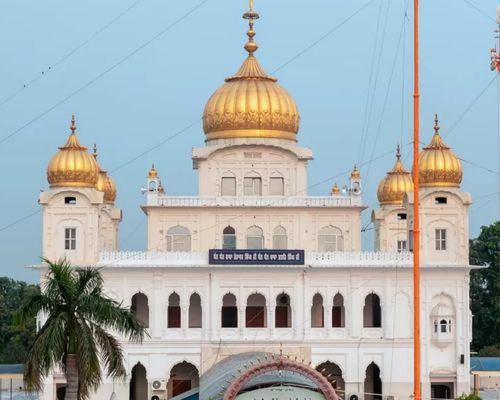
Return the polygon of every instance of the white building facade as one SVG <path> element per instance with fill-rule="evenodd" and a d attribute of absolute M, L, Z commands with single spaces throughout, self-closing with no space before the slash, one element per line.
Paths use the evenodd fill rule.
<path fill-rule="evenodd" d="M 75 265 L 101 267 L 108 296 L 128 304 L 148 328 L 150 336 L 141 344 L 123 343 L 128 374 L 125 381 L 106 380 L 93 399 L 109 399 L 113 390 L 120 399 L 180 398 L 221 399 L 231 381 L 236 381 L 248 363 L 220 384 L 209 378 L 224 360 L 244 354 L 283 354 L 302 361 L 321 372 L 345 399 L 354 394 L 371 400 L 383 397 L 408 398 L 412 393 L 413 362 L 412 223 L 412 180 L 400 161 L 399 151 L 394 169 L 382 180 L 378 193 L 380 207 L 371 213 L 376 233 L 375 252 L 362 252 L 361 233 L 361 213 L 364 209 L 362 177 L 355 167 L 345 187 L 334 186 L 330 195 L 308 196 L 307 163 L 314 157 L 311 150 L 298 146 L 299 116 L 294 100 L 257 62 L 253 26 L 257 14 L 252 9 L 244 15 L 250 22 L 247 45 L 248 56 L 238 72 L 224 83 L 209 99 L 203 116 L 206 145 L 193 150 L 192 161 L 199 174 L 199 196 L 169 196 L 154 167 L 148 172 L 143 209 L 147 217 L 148 246 L 144 252 L 118 251 L 118 235 L 121 210 L 115 207 L 116 188 L 91 154 L 78 142 L 74 120 L 70 138 L 48 164 L 49 189 L 39 196 L 43 211 L 43 256 L 51 261 L 66 257 Z M 423 398 L 451 398 L 469 390 L 469 345 L 471 341 L 471 317 L 469 309 L 468 212 L 472 197 L 459 188 L 463 176 L 459 159 L 441 140 L 437 123 L 431 144 L 421 152 L 421 234 L 422 276 L 421 329 Z M 42 399 L 55 400 L 65 378 L 56 373 L 46 381 Z M 246 250 L 245 262 L 237 258 L 240 250 Z M 210 250 L 217 250 L 218 260 L 208 256 Z M 246 395 L 254 390 L 247 386 Z"/>

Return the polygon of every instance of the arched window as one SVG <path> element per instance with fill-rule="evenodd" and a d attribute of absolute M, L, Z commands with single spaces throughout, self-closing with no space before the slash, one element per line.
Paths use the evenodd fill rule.
<path fill-rule="evenodd" d="M 339 228 L 332 226 L 327 226 L 320 229 L 318 237 L 318 251 L 322 252 L 326 252 L 343 251 L 343 239 L 342 232 Z"/>
<path fill-rule="evenodd" d="M 332 319 L 332 327 L 337 328 L 341 328 L 345 327 L 345 316 L 344 301 L 343 296 L 338 292 L 333 298 Z"/>
<path fill-rule="evenodd" d="M 190 296 L 189 311 L 189 328 L 202 328 L 202 314 L 201 299 L 198 293 L 194 293 Z"/>
<path fill-rule="evenodd" d="M 267 327 L 267 316 L 266 299 L 262 294 L 256 293 L 249 296 L 247 300 L 246 313 L 246 328 L 262 328 Z"/>
<path fill-rule="evenodd" d="M 133 295 L 131 303 L 131 311 L 137 318 L 146 328 L 149 327 L 149 312 L 148 299 L 146 295 L 142 293 L 137 293 Z"/>
<path fill-rule="evenodd" d="M 365 377 L 364 386 L 364 390 L 365 394 L 364 398 L 367 400 L 382 400 L 382 382 L 380 376 L 380 369 L 373 361 L 367 368 Z"/>
<path fill-rule="evenodd" d="M 227 226 L 223 231 L 223 249 L 236 249 L 236 237 L 235 230 L 232 226 Z"/>
<path fill-rule="evenodd" d="M 284 196 L 284 178 L 280 174 L 276 172 L 270 177 L 269 186 L 269 195 L 274 196 Z"/>
<path fill-rule="evenodd" d="M 281 226 L 278 226 L 274 228 L 273 233 L 273 249 L 287 249 L 288 247 L 287 234 L 285 228 Z"/>
<path fill-rule="evenodd" d="M 169 296 L 168 303 L 168 328 L 181 328 L 181 316 L 180 299 L 178 294 L 174 292 Z"/>
<path fill-rule="evenodd" d="M 283 293 L 278 295 L 276 299 L 275 318 L 275 328 L 291 328 L 292 325 L 291 320 L 292 315 L 291 311 L 290 298 L 287 294 Z"/>
<path fill-rule="evenodd" d="M 236 196 L 236 177 L 230 172 L 226 172 L 222 178 L 221 181 L 221 195 L 224 196 Z"/>
<path fill-rule="evenodd" d="M 197 368 L 192 364 L 187 362 L 183 362 L 175 365 L 171 370 L 169 374 L 170 378 L 167 384 L 168 399 L 175 397 L 192 389 L 199 387 L 199 372 Z"/>
<path fill-rule="evenodd" d="M 149 191 L 156 191 L 157 187 L 156 181 L 150 181 L 149 186 Z"/>
<path fill-rule="evenodd" d="M 256 226 L 252 226 L 247 229 L 246 239 L 247 243 L 247 249 L 263 249 L 264 247 L 264 238 L 263 231 L 260 227 Z"/>
<path fill-rule="evenodd" d="M 249 196 L 260 196 L 262 193 L 262 180 L 260 176 L 260 175 L 255 172 L 249 172 L 244 178 L 244 195 Z"/>
<path fill-rule="evenodd" d="M 337 394 L 341 399 L 346 399 L 345 392 L 345 382 L 342 375 L 342 372 L 339 366 L 333 362 L 327 361 L 317 366 L 316 370 L 322 373 L 322 375 L 328 377 L 328 379 L 331 383 Z"/>
<path fill-rule="evenodd" d="M 221 317 L 221 328 L 238 328 L 238 310 L 236 301 L 236 297 L 230 293 L 226 293 L 223 298 Z"/>
<path fill-rule="evenodd" d="M 364 320 L 363 326 L 369 328 L 381 328 L 381 312 L 380 299 L 378 295 L 372 293 L 367 295 L 365 299 L 365 304 L 363 310 L 363 322 Z"/>
<path fill-rule="evenodd" d="M 167 251 L 191 251 L 191 238 L 190 231 L 185 227 L 179 225 L 169 228 L 167 232 Z"/>
<path fill-rule="evenodd" d="M 311 328 L 324 328 L 324 314 L 323 299 L 322 294 L 316 293 L 313 298 L 313 303 L 311 309 Z"/>
<path fill-rule="evenodd" d="M 129 398 L 132 400 L 148 400 L 148 384 L 146 374 L 146 369 L 141 363 L 137 363 L 132 369 L 131 373 L 131 377 L 129 389 Z"/>

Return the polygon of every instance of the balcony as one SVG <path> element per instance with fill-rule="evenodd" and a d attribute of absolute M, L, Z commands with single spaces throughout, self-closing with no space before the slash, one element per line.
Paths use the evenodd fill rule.
<path fill-rule="evenodd" d="M 291 197 L 283 196 L 216 196 L 210 197 L 188 196 L 158 196 L 155 202 L 152 203 L 148 202 L 148 206 L 175 207 L 327 207 L 331 208 L 338 207 L 361 207 L 361 197 L 353 197 L 346 195 L 335 195 L 333 196 L 306 196 L 302 197 L 296 196 Z"/>
<path fill-rule="evenodd" d="M 208 262 L 208 252 L 152 252 L 130 251 L 122 251 L 118 252 L 101 252 L 98 266 L 103 267 L 186 267 L 239 268 L 253 267 L 256 265 L 210 265 Z M 383 267 L 387 268 L 408 267 L 412 267 L 412 253 L 406 252 L 305 252 L 305 266 L 313 268 L 330 268 L 357 267 L 361 268 L 366 267 Z M 274 265 L 275 268 L 304 268 L 304 265 Z M 260 263 L 259 266 L 265 266 Z"/>

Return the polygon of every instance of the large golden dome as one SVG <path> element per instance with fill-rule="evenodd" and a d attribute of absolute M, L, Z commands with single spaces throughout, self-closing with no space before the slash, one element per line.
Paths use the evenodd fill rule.
<path fill-rule="evenodd" d="M 295 102 L 288 92 L 277 83 L 277 79 L 266 74 L 254 55 L 258 47 L 254 41 L 253 21 L 260 16 L 251 9 L 243 17 L 249 20 L 248 42 L 244 45 L 249 54 L 235 75 L 225 79 L 225 83 L 215 91 L 206 104 L 203 115 L 203 126 L 207 141 L 215 139 L 259 137 L 296 140 L 296 135 L 299 129 L 299 114 Z"/>
<path fill-rule="evenodd" d="M 80 144 L 76 135 L 75 118 L 73 114 L 71 124 L 71 133 L 65 145 L 59 148 L 59 151 L 53 156 L 48 165 L 47 172 L 47 178 L 51 187 L 94 187 L 97 183 L 99 172 L 99 168 L 97 163 L 93 156 L 87 152 L 87 148 Z"/>
<path fill-rule="evenodd" d="M 413 191 L 413 181 L 410 173 L 405 169 L 401 159 L 400 149 L 398 145 L 396 156 L 396 162 L 392 170 L 387 173 L 378 186 L 377 195 L 380 204 L 385 205 L 392 204 L 397 205 L 401 205 L 403 201 L 404 193 Z"/>
<path fill-rule="evenodd" d="M 438 115 L 435 116 L 435 132 L 429 145 L 425 146 L 419 156 L 419 177 L 421 187 L 459 187 L 462 180 L 463 175 L 461 162 L 455 153 L 443 141 L 439 131 Z"/>
<path fill-rule="evenodd" d="M 108 175 L 106 171 L 101 168 L 98 163 L 99 169 L 99 175 L 95 186 L 96 190 L 104 192 L 104 200 L 106 203 L 113 204 L 116 198 L 117 191 L 116 186 L 113 179 Z M 94 144 L 94 153 L 93 155 L 95 160 L 97 161 L 97 148 Z"/>

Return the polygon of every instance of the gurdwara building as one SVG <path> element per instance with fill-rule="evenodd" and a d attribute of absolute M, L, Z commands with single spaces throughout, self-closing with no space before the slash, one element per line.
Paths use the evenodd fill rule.
<path fill-rule="evenodd" d="M 116 186 L 101 166 L 101 162 L 78 141 L 74 118 L 68 140 L 49 161 L 47 172 L 49 188 L 39 196 L 43 214 L 43 256 L 53 261 L 66 257 L 73 265 L 101 267 L 107 295 L 130 307 L 147 327 L 150 336 L 141 344 L 123 341 L 128 376 L 124 381 L 107 378 L 92 399 L 151 399 L 331 399 L 333 390 L 343 399 L 407 399 L 413 392 L 412 194 L 413 185 L 410 173 L 404 167 L 398 150 L 393 168 L 383 177 L 378 188 L 379 207 L 371 212 L 375 231 L 375 251 L 362 251 L 363 180 L 355 167 L 348 180 L 324 196 L 309 196 L 307 170 L 312 151 L 297 144 L 300 116 L 294 99 L 273 77 L 268 75 L 255 57 L 254 21 L 259 15 L 251 8 L 244 16 L 249 22 L 247 56 L 238 71 L 224 82 L 207 101 L 203 115 L 205 145 L 192 150 L 192 162 L 198 174 L 198 196 L 170 196 L 154 166 L 146 175 L 142 208 L 147 218 L 147 249 L 143 252 L 118 250 L 118 236 L 122 212 L 115 204 Z M 469 304 L 468 217 L 471 196 L 460 189 L 462 170 L 459 158 L 441 139 L 437 117 L 432 138 L 420 152 L 421 211 L 421 330 L 423 398 L 451 398 L 469 390 L 469 345 L 471 341 L 471 316 Z M 41 399 L 54 400 L 64 387 L 64 376 L 56 371 L 46 381 Z M 46 270 L 40 266 L 42 279 Z"/>

